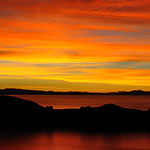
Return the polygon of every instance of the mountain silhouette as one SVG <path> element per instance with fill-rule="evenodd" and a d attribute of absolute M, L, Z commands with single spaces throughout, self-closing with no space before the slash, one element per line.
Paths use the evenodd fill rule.
<path fill-rule="evenodd" d="M 33 90 L 19 89 L 11 88 L 8 88 L 4 89 L 0 89 L 0 94 L 3 95 L 1 94 L 6 95 L 17 95 L 21 94 L 26 95 L 150 95 L 150 91 L 135 90 L 131 91 L 126 91 L 110 92 L 105 93 L 95 92 L 83 92 L 75 91 L 63 92 L 47 91 Z"/>

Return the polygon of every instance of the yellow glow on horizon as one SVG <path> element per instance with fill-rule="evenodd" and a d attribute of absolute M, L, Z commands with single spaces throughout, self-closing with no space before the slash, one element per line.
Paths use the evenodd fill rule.
<path fill-rule="evenodd" d="M 0 22 L 1 26 L 0 31 L 0 79 L 3 84 L 3 87 L 26 87 L 39 89 L 70 90 L 84 90 L 87 88 L 88 91 L 112 91 L 114 86 L 115 90 L 125 89 L 125 90 L 136 88 L 150 89 L 150 27 L 150 12 L 148 7 L 150 3 L 150 0 L 143 0 L 142 2 L 138 0 L 130 1 L 117 1 L 115 2 L 102 0 L 82 1 L 83 0 L 71 1 L 64 0 L 59 2 L 54 0 L 48 1 L 44 1 L 40 0 L 36 1 L 24 0 L 6 0 L 0 2 L 0 12 L 2 11 L 0 18 Z M 27 81 L 31 79 L 33 81 L 33 85 L 25 82 L 20 83 L 20 79 Z M 82 84 L 82 83 L 88 83 L 86 88 Z M 102 89 L 100 86 L 101 83 L 106 83 L 107 85 L 102 85 Z M 67 82 L 68 86 L 63 82 L 63 81 Z M 49 80 L 48 84 L 44 82 Z M 93 83 L 93 87 L 89 85 Z"/>

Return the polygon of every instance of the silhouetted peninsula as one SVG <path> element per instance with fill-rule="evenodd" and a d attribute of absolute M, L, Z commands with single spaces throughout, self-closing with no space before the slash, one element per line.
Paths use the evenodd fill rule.
<path fill-rule="evenodd" d="M 150 130 L 150 125 L 149 121 L 150 115 L 150 110 L 145 111 L 141 110 L 124 108 L 113 104 L 108 104 L 98 107 L 82 107 L 79 109 L 55 109 L 51 106 L 43 107 L 34 102 L 10 96 L 0 96 L 0 114 L 1 122 L 0 127 L 1 130 L 8 129 L 27 129 L 25 128 L 33 129 L 37 128 L 38 129 L 75 129 L 92 131 L 95 130 L 105 131 L 132 130 Z"/>
<path fill-rule="evenodd" d="M 131 91 L 122 91 L 114 92 L 102 93 L 98 92 L 100 93 L 96 92 L 81 92 L 77 91 L 63 92 L 48 91 L 34 90 L 19 89 L 11 88 L 8 88 L 4 89 L 0 89 L 0 94 L 3 95 L 1 94 L 6 95 L 20 95 L 18 94 L 22 95 L 20 94 L 25 95 L 150 95 L 150 91 L 135 90 Z"/>

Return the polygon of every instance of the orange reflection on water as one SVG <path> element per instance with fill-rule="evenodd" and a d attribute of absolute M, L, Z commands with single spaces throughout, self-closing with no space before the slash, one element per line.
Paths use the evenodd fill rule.
<path fill-rule="evenodd" d="M 149 150 L 150 148 L 150 134 L 139 133 L 129 134 L 120 134 L 116 135 L 110 134 L 112 135 L 106 134 L 89 134 L 77 132 L 57 131 L 54 132 L 40 132 L 27 134 L 23 134 L 17 135 L 18 134 L 13 134 L 10 136 L 1 137 L 0 140 L 0 149 L 3 150 L 91 150 L 89 149 L 96 150 Z"/>
<path fill-rule="evenodd" d="M 122 107 L 133 108 L 142 109 L 146 110 L 150 108 L 150 96 L 148 95 L 14 95 L 14 96 L 29 100 L 33 101 L 41 105 L 46 106 L 54 106 L 55 109 L 74 108 L 79 108 L 82 106 L 90 106 L 94 107 L 103 105 L 109 103 L 111 103 L 122 106 Z"/>

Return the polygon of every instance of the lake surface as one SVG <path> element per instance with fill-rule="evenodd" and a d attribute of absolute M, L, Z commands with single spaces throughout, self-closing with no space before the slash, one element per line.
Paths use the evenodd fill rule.
<path fill-rule="evenodd" d="M 150 150 L 150 133 L 144 133 L 140 132 L 136 133 L 115 133 L 111 134 L 101 133 L 90 133 L 74 131 L 60 131 L 41 131 L 9 132 L 0 132 L 0 150 Z M 107 95 L 109 96 L 103 95 L 104 96 L 98 95 L 90 95 L 92 96 L 86 95 L 15 95 L 18 97 L 36 102 L 44 106 L 51 105 L 58 109 L 61 108 L 78 108 L 82 106 L 99 106 L 104 104 L 109 103 L 117 104 L 124 107 L 128 107 L 141 109 L 145 109 L 150 108 L 150 96 L 125 96 Z"/>
<path fill-rule="evenodd" d="M 4 135 L 0 134 L 0 149 L 3 150 L 150 150 L 150 134 L 146 133 L 139 133 L 117 134 L 113 135 L 107 134 L 89 134 L 77 132 L 58 131 L 48 132 L 40 131 L 42 132 L 37 132 L 28 134 L 28 133 L 21 134 L 13 133 L 8 135 Z"/>
<path fill-rule="evenodd" d="M 94 107 L 96 106 L 100 106 L 104 104 L 111 103 L 119 105 L 123 107 L 134 108 L 142 109 L 146 109 L 150 108 L 150 95 L 111 95 L 14 95 L 14 96 L 29 100 L 31 100 L 38 103 L 39 104 L 45 106 L 49 105 L 53 106 L 55 109 L 72 108 L 79 108 L 82 106 L 90 106 Z"/>

